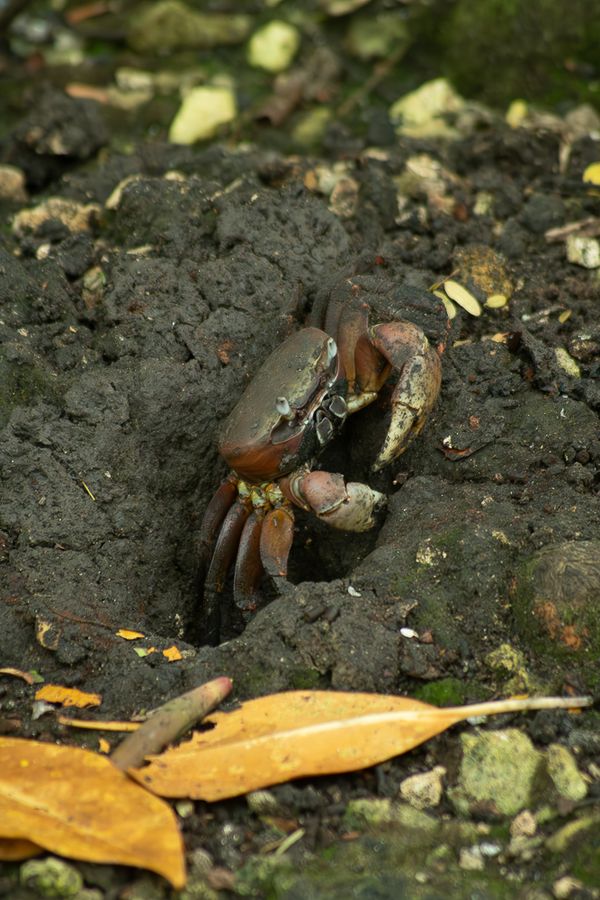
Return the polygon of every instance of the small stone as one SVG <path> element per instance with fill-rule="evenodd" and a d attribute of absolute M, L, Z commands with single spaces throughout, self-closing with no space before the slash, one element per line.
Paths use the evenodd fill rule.
<path fill-rule="evenodd" d="M 56 220 L 60 222 L 71 232 L 81 232 L 89 230 L 94 219 L 100 213 L 100 207 L 97 203 L 82 204 L 72 200 L 60 197 L 51 197 L 43 203 L 35 207 L 21 211 L 14 216 L 12 227 L 15 234 L 20 237 L 27 232 L 34 232 L 49 220 Z"/>
<path fill-rule="evenodd" d="M 26 187 L 25 174 L 21 169 L 11 165 L 0 165 L 0 200 L 6 200 L 18 203 L 23 203 L 27 202 L 28 198 Z"/>
<path fill-rule="evenodd" d="M 537 827 L 537 823 L 535 818 L 531 811 L 526 809 L 516 816 L 511 823 L 510 828 L 510 833 L 512 838 L 527 837 L 531 837 L 536 833 Z"/>
<path fill-rule="evenodd" d="M 531 804 L 537 775 L 543 760 L 543 755 L 536 750 L 528 737 L 516 729 L 506 729 L 492 732 L 468 733 L 461 735 L 463 753 L 457 786 L 448 791 L 448 796 L 459 813 L 472 814 L 473 810 L 484 809 L 491 814 L 502 815 L 513 815 Z"/>
<path fill-rule="evenodd" d="M 527 116 L 529 111 L 527 101 L 520 99 L 516 99 L 511 102 L 505 115 L 505 119 L 508 125 L 512 128 L 517 128 L 523 123 Z"/>
<path fill-rule="evenodd" d="M 581 371 L 578 364 L 563 347 L 556 347 L 554 351 L 557 362 L 560 367 L 564 371 L 570 376 L 576 378 L 581 378 Z"/>
<path fill-rule="evenodd" d="M 283 71 L 289 67 L 300 45 L 300 33 L 295 27 L 288 23 L 280 20 L 272 20 L 253 34 L 248 45 L 248 60 L 251 65 L 275 73 Z"/>
<path fill-rule="evenodd" d="M 579 771 L 574 758 L 567 748 L 558 744 L 551 744 L 546 751 L 546 765 L 548 773 L 558 793 L 563 797 L 575 802 L 582 800 L 587 794 L 587 783 Z"/>
<path fill-rule="evenodd" d="M 478 244 L 472 244 L 468 246 L 456 248 L 453 257 L 453 262 L 456 272 L 457 280 L 466 285 L 473 293 L 486 295 L 486 305 L 496 308 L 505 304 L 512 294 L 514 289 L 513 281 L 507 267 L 505 258 L 499 253 L 486 245 Z"/>
<path fill-rule="evenodd" d="M 33 891 L 40 897 L 51 898 L 67 898 L 76 897 L 83 888 L 83 879 L 77 869 L 60 859 L 52 857 L 41 860 L 29 860 L 21 865 L 19 875 L 21 884 Z"/>
<path fill-rule="evenodd" d="M 552 887 L 553 896 L 558 900 L 567 900 L 576 891 L 578 892 L 584 888 L 583 883 L 577 879 L 567 875 L 555 881 Z"/>
<path fill-rule="evenodd" d="M 512 601 L 514 617 L 521 635 L 537 653 L 552 657 L 567 654 L 591 654 L 594 659 L 600 646 L 600 624 L 597 614 L 597 600 L 600 589 L 600 541 L 569 541 L 546 546 L 532 557 L 523 561 L 517 572 Z M 586 474 L 588 469 L 576 463 L 568 469 L 580 468 Z"/>
<path fill-rule="evenodd" d="M 249 809 L 257 815 L 273 815 L 278 809 L 278 802 L 274 794 L 267 790 L 256 790 L 246 795 L 246 801 Z"/>
<path fill-rule="evenodd" d="M 188 145 L 214 136 L 220 126 L 234 120 L 237 114 L 235 95 L 229 87 L 207 86 L 192 89 L 185 97 L 171 125 L 169 132 L 169 140 L 174 143 Z"/>
<path fill-rule="evenodd" d="M 566 242 L 567 256 L 568 261 L 572 263 L 588 269 L 594 269 L 600 267 L 600 242 L 593 238 L 574 235 L 569 235 Z"/>
<path fill-rule="evenodd" d="M 485 864 L 478 847 L 477 846 L 469 848 L 463 848 L 460 850 L 459 863 L 460 868 L 467 871 L 483 871 Z"/>
<path fill-rule="evenodd" d="M 446 116 L 457 113 L 464 108 L 464 101 L 445 78 L 438 78 L 424 84 L 414 91 L 400 98 L 390 107 L 389 114 L 392 121 L 397 124 L 397 134 L 412 137 L 456 137 L 457 131 L 446 120 Z"/>
<path fill-rule="evenodd" d="M 400 784 L 400 794 L 410 805 L 418 809 L 430 808 L 439 805 L 443 791 L 443 777 L 446 773 L 446 769 L 442 766 L 437 766 L 431 771 L 414 775 L 407 778 Z"/>
<path fill-rule="evenodd" d="M 178 816 L 183 819 L 189 818 L 189 816 L 193 814 L 194 810 L 194 803 L 190 800 L 180 800 L 175 804 L 175 808 Z"/>
<path fill-rule="evenodd" d="M 350 177 L 346 177 L 339 180 L 333 189 L 330 198 L 330 204 L 329 209 L 341 219 L 348 219 L 353 217 L 356 211 L 358 204 L 360 185 L 356 180 Z"/>

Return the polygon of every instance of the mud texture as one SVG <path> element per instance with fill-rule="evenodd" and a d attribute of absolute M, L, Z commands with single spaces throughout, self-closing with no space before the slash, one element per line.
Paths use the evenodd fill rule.
<path fill-rule="evenodd" d="M 489 655 L 507 644 L 521 655 L 520 689 L 597 691 L 600 675 L 598 625 L 580 630 L 576 645 L 564 640 L 571 613 L 565 591 L 557 587 L 559 623 L 542 641 L 531 641 L 531 608 L 521 603 L 538 556 L 599 539 L 600 290 L 597 273 L 567 263 L 563 243 L 546 241 L 545 230 L 597 213 L 597 199 L 581 187 L 580 170 L 594 159 L 594 143 L 575 142 L 566 171 L 558 170 L 558 138 L 554 132 L 511 130 L 500 122 L 451 144 L 402 141 L 382 153 L 356 152 L 348 161 L 358 200 L 351 214 L 337 215 L 309 177 L 318 160 L 290 159 L 248 148 L 187 149 L 148 144 L 127 157 L 111 152 L 82 166 L 107 139 L 102 121 L 76 102 L 56 93 L 46 95 L 38 113 L 67 149 L 58 156 L 42 142 L 22 153 L 32 134 L 27 119 L 16 128 L 3 155 L 24 165 L 33 205 L 52 195 L 94 206 L 88 226 L 76 231 L 55 217 L 16 232 L 8 226 L 22 205 L 3 200 L 0 260 L 0 663 L 103 694 L 102 716 L 126 717 L 221 673 L 234 678 L 236 699 L 297 687 L 414 693 L 454 684 L 452 700 L 489 696 L 515 688 L 514 672 Z M 514 291 L 507 306 L 475 318 L 459 311 L 448 334 L 437 298 L 421 321 L 434 343 L 444 342 L 442 396 L 426 428 L 391 469 L 374 476 L 369 468 L 385 432 L 389 390 L 351 421 L 318 463 L 390 495 L 377 528 L 364 535 L 341 535 L 300 512 L 288 586 L 260 609 L 240 635 L 233 630 L 220 647 L 205 646 L 198 532 L 204 509 L 227 470 L 216 452 L 216 431 L 261 363 L 291 327 L 299 326 L 343 276 L 361 271 L 378 282 L 404 317 L 402 286 L 425 292 L 455 269 L 464 251 L 486 246 L 501 254 Z M 425 151 L 458 175 L 451 213 L 413 193 L 397 212 L 397 180 L 410 156 Z M 51 714 L 31 719 L 31 688 L 6 678 L 0 684 L 3 729 L 41 738 L 67 737 Z M 207 825 L 199 811 L 187 823 L 191 848 L 200 840 L 193 830 L 207 827 L 217 864 L 238 867 L 244 854 Z M 304 785 L 292 804 L 295 815 L 314 817 L 341 789 L 331 782 L 328 798 Z M 158 651 L 141 658 L 116 632 L 122 627 L 144 632 L 140 644 Z M 598 590 L 579 591 L 578 613 L 590 621 Z M 222 805 L 217 827 L 230 816 L 243 831 L 243 807 Z M 493 194 L 493 212 L 473 212 L 481 191 Z M 547 741 L 564 734 L 564 718 L 549 719 Z M 185 658 L 172 664 L 159 651 L 176 643 Z M 555 348 L 566 349 L 580 370 L 566 369 Z M 398 896 L 400 877 L 382 896 Z M 307 844 L 320 847 L 316 824 Z M 127 175 L 119 198 L 110 195 Z M 376 793 L 375 774 L 364 783 Z M 310 807 L 307 791 L 321 797 Z"/>

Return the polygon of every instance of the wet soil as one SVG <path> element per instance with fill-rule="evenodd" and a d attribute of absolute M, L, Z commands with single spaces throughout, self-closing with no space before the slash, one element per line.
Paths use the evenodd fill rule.
<path fill-rule="evenodd" d="M 289 158 L 251 147 L 184 148 L 146 142 L 127 155 L 95 151 L 106 142 L 105 124 L 94 105 L 50 91 L 7 138 L 2 156 L 25 169 L 32 205 L 54 195 L 91 208 L 81 231 L 54 216 L 15 231 L 9 225 L 24 203 L 3 200 L 0 254 L 0 665 L 40 672 L 46 680 L 102 693 L 102 717 L 126 718 L 219 674 L 234 678 L 236 700 L 297 687 L 408 693 L 450 703 L 519 691 L 594 692 L 600 677 L 600 644 L 593 608 L 598 596 L 597 567 L 586 567 L 575 621 L 564 582 L 571 569 L 558 565 L 556 597 L 540 594 L 533 575 L 542 547 L 555 563 L 576 542 L 593 562 L 600 533 L 599 272 L 568 264 L 563 241 L 547 241 L 545 231 L 598 213 L 598 198 L 581 183 L 581 171 L 598 156 L 597 142 L 575 141 L 567 167 L 559 169 L 559 137 L 550 129 L 513 130 L 492 118 L 485 127 L 455 142 L 401 140 L 378 153 L 361 146 L 339 150 L 356 185 L 356 206 L 342 215 L 314 186 L 314 167 L 336 159 Z M 227 470 L 216 450 L 216 431 L 263 360 L 290 327 L 300 326 L 341 277 L 366 272 L 406 317 L 401 286 L 427 291 L 459 267 L 465 248 L 477 254 L 483 245 L 498 252 L 514 290 L 507 305 L 475 317 L 459 310 L 447 334 L 438 299 L 431 295 L 432 316 L 421 321 L 434 343 L 445 339 L 442 394 L 425 430 L 390 470 L 374 476 L 369 467 L 385 433 L 388 392 L 352 420 L 317 464 L 384 491 L 390 499 L 373 532 L 349 537 L 299 513 L 289 585 L 260 609 L 241 634 L 235 627 L 220 646 L 206 646 L 198 529 L 207 503 Z M 432 893 L 422 892 L 408 863 L 385 836 L 374 837 L 343 824 L 348 797 L 394 797 L 405 776 L 442 762 L 452 779 L 459 742 L 455 733 L 368 773 L 275 788 L 278 823 L 306 830 L 290 857 L 308 873 L 282 883 L 247 875 L 275 827 L 241 801 L 212 805 L 198 803 L 181 823 L 192 862 L 207 850 L 214 866 L 243 871 L 252 896 L 435 896 L 463 896 L 467 882 L 479 897 L 524 896 L 534 880 L 545 897 L 559 871 L 541 855 L 494 866 L 492 874 L 434 866 Z M 97 742 L 56 723 L 53 712 L 33 718 L 33 688 L 5 677 L 0 683 L 0 727 L 3 732 L 49 740 Z M 417 190 L 397 210 L 398 178 L 417 153 L 426 153 L 456 174 L 450 207 L 433 204 Z M 112 896 L 148 896 L 163 889 L 128 870 L 80 866 L 89 884 Z M 541 714 L 519 724 L 540 744 L 567 740 L 575 727 L 565 715 Z M 580 737 L 571 741 L 582 767 L 597 751 L 597 722 L 591 713 L 578 721 Z M 158 651 L 141 658 L 116 632 L 123 627 L 143 632 L 142 646 Z M 375 876 L 356 848 L 389 862 L 389 875 Z M 319 867 L 335 856 L 338 866 L 331 886 L 320 888 Z M 504 667 L 491 652 L 508 646 L 520 663 Z M 184 659 L 170 663 L 160 651 L 176 643 Z M 493 209 L 475 212 L 481 191 L 493 196 Z M 339 871 L 348 871 L 364 893 L 352 893 Z M 119 200 L 110 196 L 127 175 Z M 59 137 L 67 153 L 51 152 Z"/>

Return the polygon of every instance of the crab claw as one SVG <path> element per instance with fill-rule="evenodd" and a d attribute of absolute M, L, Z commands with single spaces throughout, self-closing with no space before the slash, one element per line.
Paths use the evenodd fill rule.
<path fill-rule="evenodd" d="M 350 482 L 346 483 L 342 475 L 321 471 L 306 472 L 300 471 L 283 480 L 280 486 L 285 495 L 296 504 L 313 513 L 332 527 L 342 530 L 361 532 L 368 530 L 374 525 L 373 513 L 385 503 L 386 496 L 359 482 Z"/>
<path fill-rule="evenodd" d="M 377 471 L 391 462 L 405 450 L 408 444 L 421 430 L 438 397 L 441 384 L 441 364 L 439 354 L 432 349 L 426 337 L 418 327 L 408 322 L 393 322 L 374 326 L 370 329 L 371 341 L 393 368 L 400 373 L 391 397 L 391 419 L 385 439 L 372 469 Z"/>

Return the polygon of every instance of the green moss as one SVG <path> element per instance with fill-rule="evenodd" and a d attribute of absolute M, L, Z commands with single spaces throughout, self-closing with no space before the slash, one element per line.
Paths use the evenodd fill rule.
<path fill-rule="evenodd" d="M 586 886 L 592 888 L 597 888 L 600 883 L 600 854 L 598 848 L 598 829 L 600 825 L 597 818 L 590 828 L 583 832 L 573 853 L 570 869 L 573 876 L 578 879 Z"/>
<path fill-rule="evenodd" d="M 597 101 L 592 80 L 577 76 L 577 70 L 597 63 L 597 48 L 600 42 L 600 19 L 589 0 L 573 0 L 568 5 L 561 0 L 488 0 L 484 3 L 474 3 L 470 0 L 459 0 L 447 24 L 444 36 L 447 49 L 444 60 L 447 73 L 460 92 L 503 106 L 518 96 L 550 104 L 564 99 Z M 564 60 L 574 63 L 567 69 Z"/>
<path fill-rule="evenodd" d="M 53 375 L 51 371 L 31 361 L 0 359 L 0 427 L 5 425 L 14 409 L 20 406 L 31 406 L 39 400 L 45 400 L 52 403 L 57 401 L 62 391 L 62 386 L 58 378 Z"/>
<path fill-rule="evenodd" d="M 457 678 L 448 677 L 443 679 L 427 683 L 416 689 L 414 693 L 415 698 L 424 702 L 440 707 L 455 706 L 462 705 L 466 700 L 466 686 Z"/>
<path fill-rule="evenodd" d="M 321 689 L 329 687 L 328 679 L 321 675 L 319 671 L 313 668 L 299 666 L 290 672 L 289 677 L 290 689 L 302 690 Z"/>
<path fill-rule="evenodd" d="M 286 857 L 271 856 L 267 857 L 253 857 L 236 873 L 235 892 L 238 896 L 262 897 L 268 900 L 283 896 L 291 886 L 294 880 L 294 874 L 291 863 Z"/>

